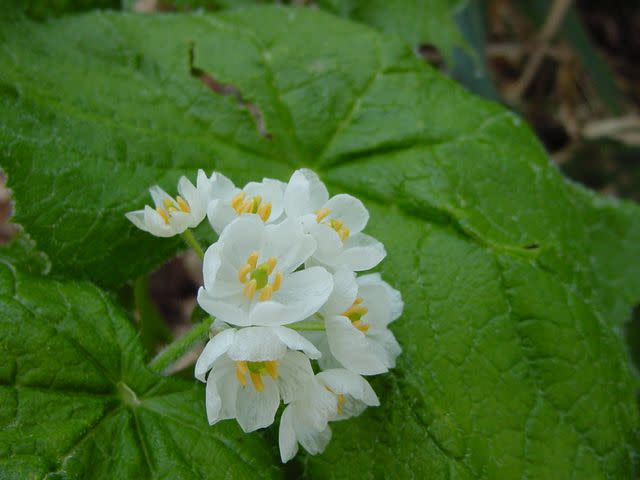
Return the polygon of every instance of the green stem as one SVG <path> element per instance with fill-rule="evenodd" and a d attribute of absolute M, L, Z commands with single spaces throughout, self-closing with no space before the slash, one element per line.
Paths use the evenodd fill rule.
<path fill-rule="evenodd" d="M 207 337 L 208 331 L 214 319 L 209 316 L 194 326 L 187 332 L 170 344 L 163 350 L 150 362 L 149 367 L 156 372 L 161 372 L 180 358 L 193 347 L 195 343 Z"/>
<path fill-rule="evenodd" d="M 297 323 L 286 325 L 286 327 L 289 328 L 300 331 L 324 331 L 325 329 L 324 321 L 305 321 Z"/>
<path fill-rule="evenodd" d="M 191 247 L 201 259 L 204 259 L 204 252 L 200 244 L 195 237 L 191 231 L 191 230 L 187 229 L 181 234 L 187 245 Z"/>

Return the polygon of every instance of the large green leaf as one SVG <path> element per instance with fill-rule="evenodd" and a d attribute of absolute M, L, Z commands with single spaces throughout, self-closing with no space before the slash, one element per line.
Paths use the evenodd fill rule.
<path fill-rule="evenodd" d="M 22 273 L 4 259 L 0 261 L 0 354 L 3 362 L 0 370 L 0 478 L 21 480 L 41 478 L 141 479 L 145 478 L 190 479 L 217 478 L 278 477 L 273 451 L 258 435 L 247 436 L 230 421 L 211 428 L 205 419 L 203 390 L 190 382 L 156 376 L 147 370 L 142 360 L 142 348 L 134 330 L 125 318 L 100 290 L 88 283 L 65 283 Z"/>
<path fill-rule="evenodd" d="M 164 259 L 176 244 L 152 239 L 127 225 L 122 213 L 145 202 L 145 188 L 156 181 L 169 189 L 183 172 L 193 176 L 197 167 L 218 168 L 238 182 L 269 176 L 286 179 L 293 169 L 304 165 L 316 169 L 334 192 L 348 192 L 363 197 L 372 214 L 369 230 L 384 242 L 389 253 L 382 274 L 404 294 L 407 310 L 394 329 L 405 351 L 395 372 L 374 382 L 384 406 L 369 410 L 363 417 L 336 425 L 334 438 L 326 454 L 305 460 L 304 469 L 311 477 L 382 477 L 392 471 L 404 476 L 514 478 L 631 478 L 636 470 L 638 420 L 632 378 L 619 332 L 640 292 L 640 213 L 637 206 L 598 197 L 562 178 L 526 125 L 514 114 L 471 95 L 418 60 L 406 43 L 309 9 L 264 8 L 213 16 L 203 14 L 160 16 L 95 14 L 38 25 L 20 23 L 0 28 L 0 89 L 5 92 L 0 110 L 1 159 L 10 174 L 19 219 L 52 259 L 56 274 L 90 277 L 104 284 L 121 283 Z M 190 73 L 189 53 L 192 46 L 196 70 L 235 86 L 260 109 L 269 138 L 262 135 L 252 115 L 235 97 L 217 95 Z"/>

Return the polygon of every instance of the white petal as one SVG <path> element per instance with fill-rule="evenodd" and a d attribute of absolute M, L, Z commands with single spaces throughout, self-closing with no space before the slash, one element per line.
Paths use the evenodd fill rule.
<path fill-rule="evenodd" d="M 207 344 L 200 355 L 195 366 L 195 377 L 199 380 L 204 382 L 206 374 L 211 368 L 215 361 L 228 350 L 232 343 L 236 330 L 234 329 L 227 329 L 214 336 Z"/>
<path fill-rule="evenodd" d="M 221 420 L 232 418 L 236 417 L 236 400 L 239 384 L 235 376 L 235 364 L 226 357 L 220 357 L 214 365 L 213 369 L 207 380 L 206 393 L 206 407 L 209 424 L 213 424 Z"/>
<path fill-rule="evenodd" d="M 395 290 L 387 283 L 383 281 L 378 273 L 358 277 L 357 282 L 359 288 L 358 295 L 362 297 L 369 311 L 365 317 L 367 323 L 382 328 L 399 317 L 403 309 L 403 302 L 399 291 Z"/>
<path fill-rule="evenodd" d="M 208 313 L 214 317 L 217 317 L 226 323 L 238 326 L 249 326 L 250 324 L 248 313 L 238 306 L 226 301 L 215 298 L 204 288 L 200 287 L 197 297 L 198 304 Z"/>
<path fill-rule="evenodd" d="M 351 321 L 345 317 L 339 316 L 328 317 L 325 321 L 326 329 L 329 344 L 331 351 L 336 358 L 345 368 L 362 375 L 373 375 L 387 372 L 388 368 L 385 362 L 386 358 L 386 354 L 379 345 L 370 342 L 362 332 L 352 325 Z"/>
<path fill-rule="evenodd" d="M 298 443 L 294 427 L 294 411 L 291 405 L 289 405 L 284 410 L 281 417 L 279 429 L 279 446 L 281 459 L 283 463 L 285 463 L 292 459 L 296 454 L 298 450 Z"/>
<path fill-rule="evenodd" d="M 320 351 L 308 340 L 300 334 L 292 329 L 280 326 L 271 327 L 271 328 L 281 341 L 291 350 L 299 350 L 303 352 L 312 359 L 318 359 L 321 355 Z"/>
<path fill-rule="evenodd" d="M 256 251 L 261 253 L 266 234 L 265 226 L 257 215 L 244 215 L 237 218 L 228 225 L 222 233 L 219 240 L 223 243 L 223 249 L 222 256 L 224 262 L 228 262 L 234 267 L 238 269 L 245 265 L 247 259 L 250 254 Z"/>
<path fill-rule="evenodd" d="M 314 252 L 316 248 L 316 242 L 312 236 L 304 232 L 301 224 L 294 220 L 288 219 L 278 224 L 266 226 L 265 244 L 261 251 L 261 256 L 260 261 L 265 261 L 272 256 L 276 258 L 277 262 L 276 270 L 288 273 L 292 272 L 305 262 Z"/>
<path fill-rule="evenodd" d="M 234 186 L 233 182 L 225 176 L 218 172 L 214 172 L 209 181 L 209 196 L 210 200 L 221 200 L 224 202 L 229 202 L 240 190 Z"/>
<path fill-rule="evenodd" d="M 319 454 L 323 452 L 331 439 L 332 433 L 330 427 L 327 425 L 323 430 L 319 431 L 307 427 L 303 424 L 298 424 L 296 427 L 296 434 L 300 443 L 307 452 L 313 455 Z"/>
<path fill-rule="evenodd" d="M 312 213 L 326 203 L 329 197 L 326 188 L 315 173 L 307 169 L 302 169 L 294 172 L 285 190 L 284 201 L 285 211 L 288 217 L 293 218 L 297 218 L 308 213 Z"/>
<path fill-rule="evenodd" d="M 313 237 L 317 243 L 317 247 L 313 255 L 322 262 L 330 263 L 343 251 L 343 242 L 337 232 L 331 227 L 325 224 L 316 222 L 315 217 L 303 217 L 303 223 L 306 229 Z"/>
<path fill-rule="evenodd" d="M 146 226 L 146 230 L 153 235 L 161 237 L 171 237 L 178 233 L 169 225 L 164 222 L 164 220 L 156 210 L 147 205 L 144 210 L 144 222 Z"/>
<path fill-rule="evenodd" d="M 370 341 L 380 346 L 385 353 L 385 362 L 388 368 L 394 368 L 396 363 L 396 359 L 402 351 L 402 349 L 392 332 L 386 328 L 382 329 L 371 328 L 367 333 L 367 337 Z"/>
<path fill-rule="evenodd" d="M 333 282 L 334 284 L 332 292 L 326 303 L 322 307 L 321 311 L 325 316 L 332 315 L 338 315 L 347 310 L 354 302 L 358 293 L 358 286 L 354 272 L 342 268 L 333 273 Z"/>
<path fill-rule="evenodd" d="M 218 299 L 241 294 L 243 287 L 238 278 L 238 270 L 233 267 L 229 262 L 223 262 L 222 256 L 223 244 L 219 241 L 212 245 L 206 250 L 203 262 L 203 273 L 205 288 L 210 296 Z"/>
<path fill-rule="evenodd" d="M 238 217 L 238 216 L 234 209 L 228 204 L 216 199 L 210 202 L 207 208 L 207 217 L 211 226 L 218 235 L 222 233 L 226 226 Z"/>
<path fill-rule="evenodd" d="M 284 325 L 303 320 L 318 311 L 327 300 L 333 288 L 333 277 L 327 270 L 321 267 L 312 267 L 284 277 L 281 288 L 272 296 L 272 301 L 258 303 L 250 314 L 252 323 L 262 325 Z M 276 303 L 285 307 L 276 309 Z"/>
<path fill-rule="evenodd" d="M 276 412 L 280 402 L 280 397 L 277 386 L 274 380 L 267 376 L 262 376 L 264 387 L 263 391 L 257 391 L 249 381 L 247 386 L 239 388 L 237 399 L 237 420 L 243 431 L 247 433 L 258 429 L 267 427 L 273 423 Z"/>
<path fill-rule="evenodd" d="M 150 187 L 149 191 L 156 207 L 160 207 L 164 208 L 164 200 L 167 199 L 173 204 L 174 200 L 168 193 L 158 186 L 154 185 L 155 186 Z"/>
<path fill-rule="evenodd" d="M 344 369 L 334 369 L 321 372 L 315 377 L 337 394 L 341 394 L 348 395 L 364 403 L 369 406 L 376 406 L 380 405 L 377 395 L 368 382 L 361 376 L 351 371 Z"/>
<path fill-rule="evenodd" d="M 309 359 L 303 353 L 295 351 L 289 351 L 279 363 L 278 374 L 278 383 L 284 403 L 288 403 L 294 399 L 299 392 L 299 389 L 309 382 L 313 380 L 313 371 Z"/>
<path fill-rule="evenodd" d="M 246 185 L 242 190 L 247 193 L 247 197 L 251 197 L 260 196 L 263 203 L 271 203 L 272 207 L 271 213 L 266 222 L 271 222 L 279 218 L 283 214 L 284 194 L 284 183 L 277 180 L 265 178 L 261 183 L 251 182 Z"/>
<path fill-rule="evenodd" d="M 361 232 L 365 227 L 369 218 L 369 214 L 363 203 L 358 199 L 350 195 L 344 194 L 339 194 L 329 199 L 324 207 L 330 209 L 330 218 L 336 218 L 344 222 L 352 235 Z"/>
<path fill-rule="evenodd" d="M 229 348 L 227 354 L 232 360 L 261 361 L 278 360 L 284 357 L 287 350 L 285 345 L 276 333 L 274 329 L 270 327 L 247 327 L 237 331 L 232 344 Z"/>
<path fill-rule="evenodd" d="M 358 233 L 349 237 L 345 243 L 342 253 L 338 256 L 333 264 L 336 268 L 342 266 L 355 271 L 362 271 L 370 269 L 378 265 L 386 255 L 386 251 L 381 243 L 368 235 L 362 233 Z"/>
<path fill-rule="evenodd" d="M 129 220 L 138 228 L 145 231 L 149 231 L 145 223 L 144 218 L 145 210 L 137 210 L 135 211 L 127 212 L 125 215 L 128 220 Z"/>
<path fill-rule="evenodd" d="M 205 288 L 209 290 L 213 290 L 215 280 L 222 261 L 221 256 L 221 251 L 222 245 L 220 242 L 216 242 L 206 249 L 203 261 L 203 275 Z"/>
<path fill-rule="evenodd" d="M 189 224 L 189 228 L 196 228 L 203 219 L 206 213 L 205 207 L 206 203 L 203 193 L 198 190 L 187 178 L 183 176 L 180 179 L 178 183 L 178 191 L 188 205 L 190 211 L 188 215 L 190 219 Z"/>
<path fill-rule="evenodd" d="M 181 233 L 185 231 L 192 223 L 193 218 L 190 214 L 183 212 L 179 211 L 171 214 L 169 218 L 169 225 L 175 233 Z"/>

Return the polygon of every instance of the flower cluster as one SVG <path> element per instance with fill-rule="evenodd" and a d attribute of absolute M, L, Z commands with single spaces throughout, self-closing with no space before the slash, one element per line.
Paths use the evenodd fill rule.
<path fill-rule="evenodd" d="M 370 216 L 360 199 L 341 193 L 330 198 L 325 186 L 314 172 L 304 169 L 294 172 L 288 183 L 270 179 L 249 183 L 240 189 L 218 172 L 208 178 L 202 170 L 198 172 L 196 187 L 183 176 L 178 185 L 179 196 L 174 199 L 157 186 L 150 189 L 156 207 L 128 213 L 127 217 L 138 227 L 155 235 L 165 237 L 181 233 L 196 226 L 206 217 L 219 237 L 205 252 L 203 262 L 204 284 L 198 292 L 198 304 L 215 319 L 209 340 L 196 363 L 194 376 L 206 384 L 206 411 L 210 425 L 225 419 L 236 419 L 243 430 L 249 432 L 272 425 L 281 402 L 286 405 L 280 420 L 279 439 L 282 462 L 286 462 L 295 455 L 300 444 L 311 454 L 322 452 L 331 438 L 330 422 L 358 415 L 368 406 L 380 405 L 377 396 L 363 376 L 383 373 L 394 366 L 401 349 L 388 325 L 400 316 L 403 306 L 400 294 L 376 274 L 356 275 L 377 266 L 386 254 L 382 244 L 363 232 Z"/>

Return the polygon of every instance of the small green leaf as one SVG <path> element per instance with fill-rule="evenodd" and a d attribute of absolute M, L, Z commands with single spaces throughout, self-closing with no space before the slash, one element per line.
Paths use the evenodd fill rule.
<path fill-rule="evenodd" d="M 257 435 L 245 435 L 234 423 L 228 422 L 212 427 L 207 424 L 204 408 L 204 389 L 193 382 L 155 376 L 144 365 L 141 344 L 127 320 L 99 289 L 87 283 L 65 283 L 23 273 L 7 262 L 6 257 L 0 262 L 0 355 L 3 360 L 0 375 L 0 477 L 25 479 L 46 478 L 136 479 L 157 478 L 205 479 L 258 477 L 271 478 L 280 476 L 272 449 Z"/>

